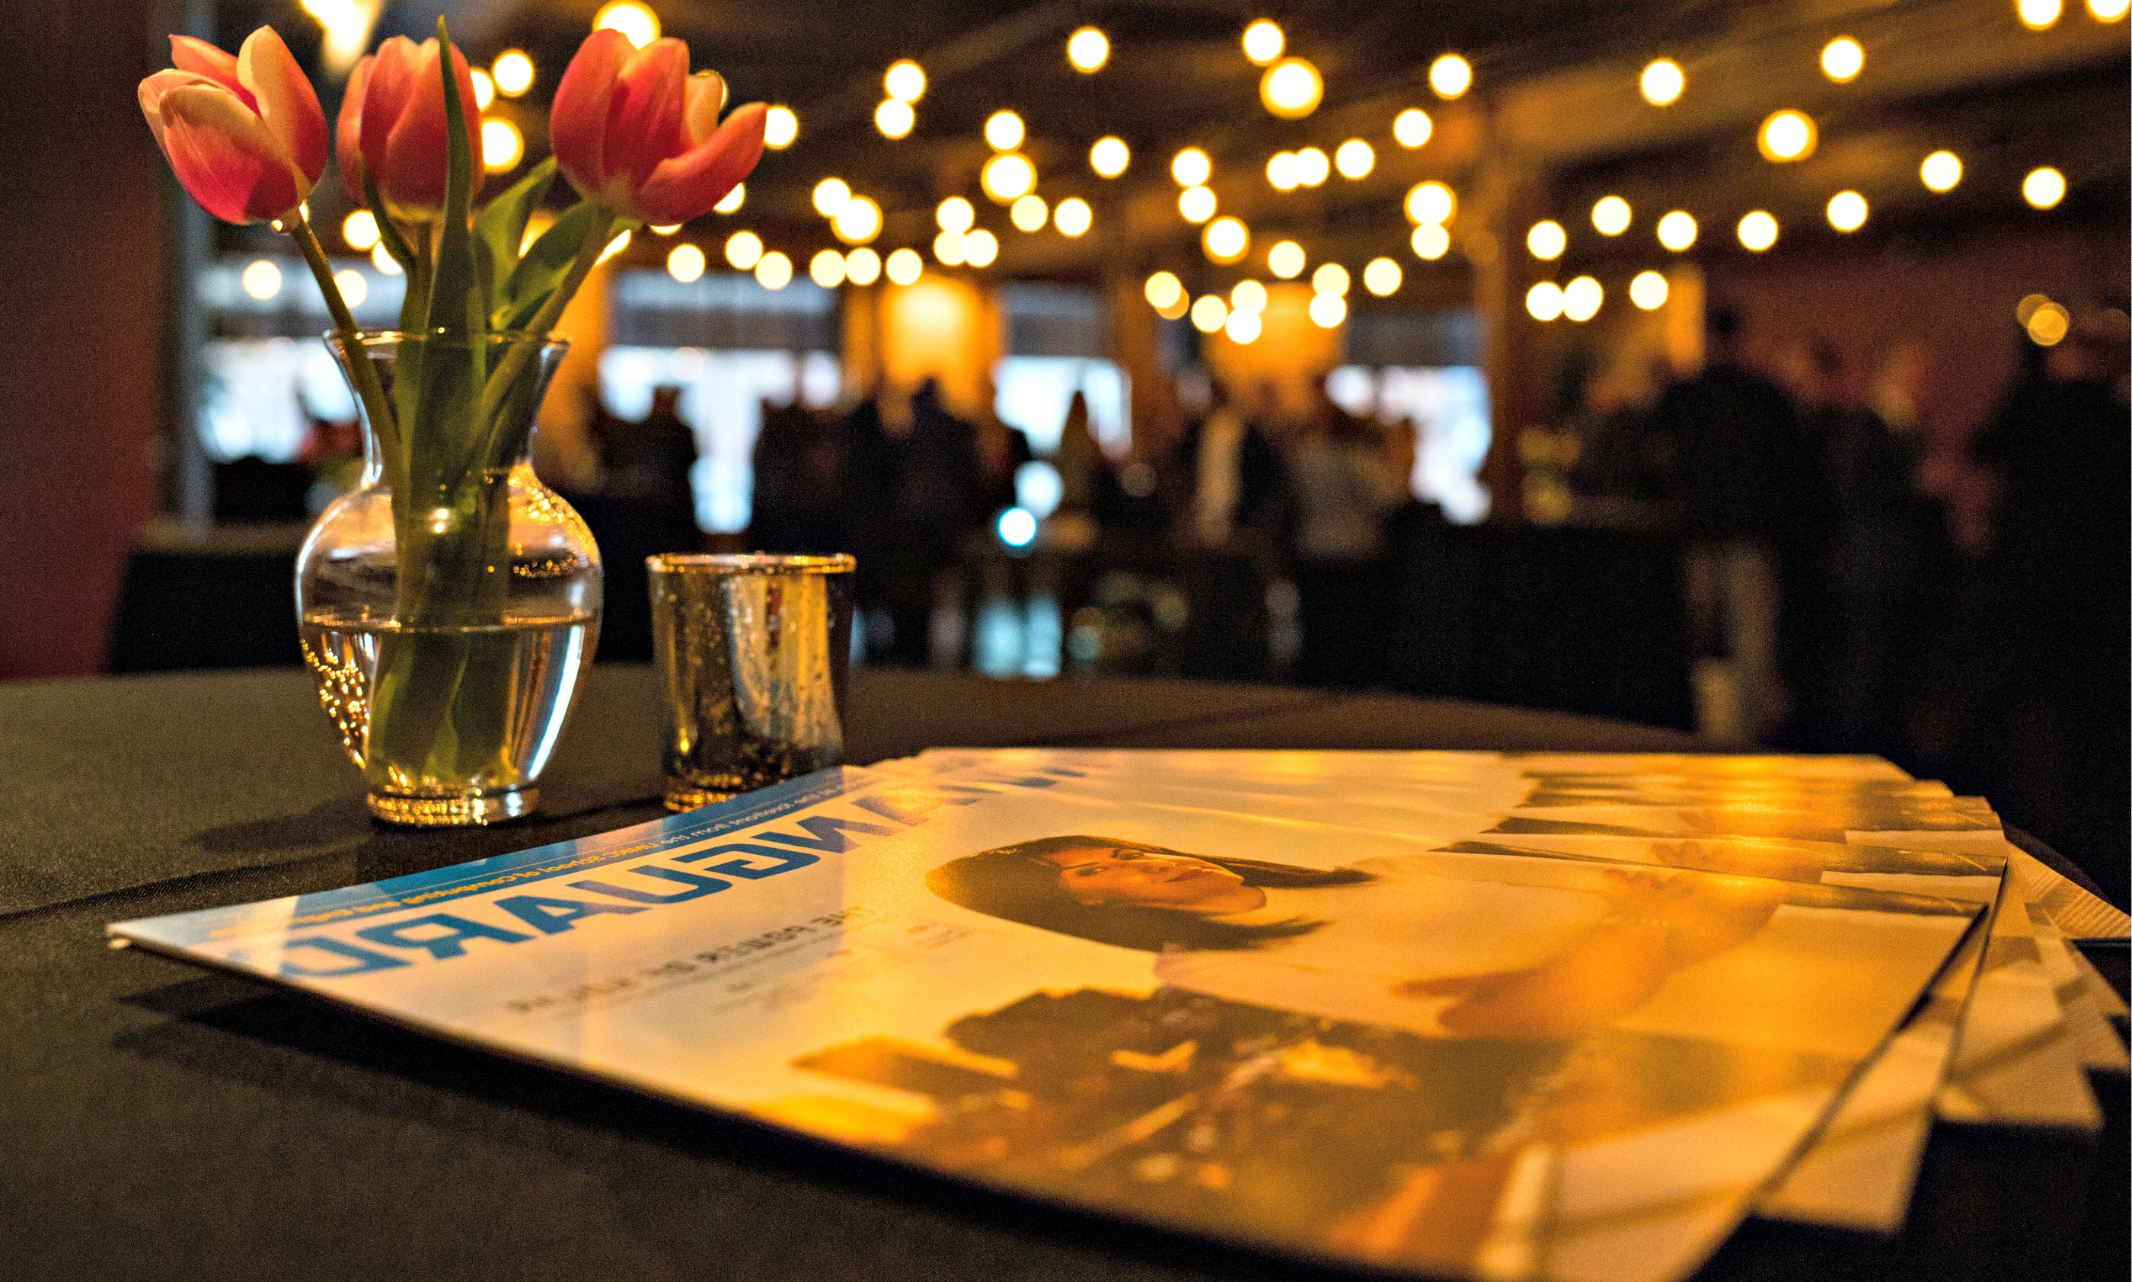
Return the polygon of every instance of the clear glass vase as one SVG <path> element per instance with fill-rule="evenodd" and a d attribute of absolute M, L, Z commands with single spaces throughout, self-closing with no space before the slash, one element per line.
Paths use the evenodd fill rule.
<path fill-rule="evenodd" d="M 536 783 L 552 752 L 595 650 L 602 602 L 602 568 L 595 543 L 578 513 L 537 479 L 530 465 L 531 432 L 541 397 L 568 344 L 556 338 L 520 333 L 465 335 L 374 332 L 351 344 L 327 337 L 360 407 L 365 447 L 362 481 L 321 513 L 298 554 L 296 600 L 303 650 L 322 704 L 369 786 L 369 807 L 383 821 L 416 826 L 476 826 L 528 814 L 538 802 Z"/>

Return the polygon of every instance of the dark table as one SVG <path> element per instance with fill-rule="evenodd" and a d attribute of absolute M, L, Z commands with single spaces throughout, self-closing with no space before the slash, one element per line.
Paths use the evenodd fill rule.
<path fill-rule="evenodd" d="M 1305 1277 L 1298 1265 L 978 1192 L 837 1149 L 423 1038 L 246 981 L 103 945 L 105 922 L 328 889 L 624 826 L 661 815 L 649 670 L 598 666 L 528 823 L 469 833 L 417 833 L 377 827 L 301 671 L 249 671 L 0 685 L 0 1280 L 316 1278 L 1157 1279 Z M 849 758 L 861 763 L 938 746 L 1684 749 L 1694 741 L 1674 731 L 1478 704 L 1181 682 L 996 683 L 963 676 L 869 670 L 855 674 Z M 2097 1140 L 1938 1128 L 1908 1229 L 1892 1240 L 1750 1222 L 1704 1271 L 1709 1279 L 2126 1277 L 2126 1094 L 2121 1080 L 2104 1084 L 2108 1130 Z"/>

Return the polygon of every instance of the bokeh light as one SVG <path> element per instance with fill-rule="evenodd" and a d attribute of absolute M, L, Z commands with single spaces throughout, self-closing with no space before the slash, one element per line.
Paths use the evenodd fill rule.
<path fill-rule="evenodd" d="M 666 269 L 673 279 L 682 283 L 689 283 L 701 278 L 707 266 L 706 254 L 694 244 L 684 243 L 675 246 L 667 256 Z"/>
<path fill-rule="evenodd" d="M 1019 147 L 1026 135 L 1025 125 L 1018 114 L 1010 110 L 999 110 L 988 117 L 983 128 L 985 140 L 995 151 L 1010 152 Z"/>
<path fill-rule="evenodd" d="M 1150 304 L 1158 309 L 1169 307 L 1183 294 L 1182 284 L 1178 277 L 1167 271 L 1159 271 L 1149 276 L 1144 286 L 1144 294 Z"/>
<path fill-rule="evenodd" d="M 1364 286 L 1373 296 L 1384 297 L 1396 292 L 1402 283 L 1402 270 L 1396 262 L 1390 258 L 1378 257 L 1365 266 L 1363 273 Z"/>
<path fill-rule="evenodd" d="M 914 103 L 922 97 L 927 87 L 927 78 L 921 66 L 914 61 L 906 59 L 893 63 L 884 74 L 884 90 L 890 97 L 908 103 Z"/>
<path fill-rule="evenodd" d="M 998 241 L 990 232 L 982 229 L 976 229 L 964 234 L 964 259 L 969 266 L 981 268 L 987 267 L 996 259 L 998 251 Z"/>
<path fill-rule="evenodd" d="M 1257 312 L 1232 311 L 1223 327 L 1225 334 L 1233 341 L 1240 344 L 1248 344 L 1256 340 L 1262 332 L 1262 320 Z"/>
<path fill-rule="evenodd" d="M 368 210 L 358 210 L 349 214 L 343 221 L 341 230 L 344 242 L 351 248 L 362 251 L 367 251 L 380 242 L 381 234 L 374 214 Z"/>
<path fill-rule="evenodd" d="M 919 279 L 923 271 L 922 259 L 916 252 L 908 248 L 899 248 L 889 254 L 884 264 L 884 273 L 891 282 L 898 285 L 910 285 Z"/>
<path fill-rule="evenodd" d="M 869 197 L 854 194 L 832 219 L 832 229 L 840 240 L 853 245 L 869 243 L 878 235 L 883 227 L 883 215 L 880 206 Z"/>
<path fill-rule="evenodd" d="M 1126 171 L 1130 162 L 1130 150 L 1123 140 L 1113 136 L 1105 136 L 1091 146 L 1090 155 L 1091 168 L 1100 176 L 1107 178 L 1117 178 Z"/>
<path fill-rule="evenodd" d="M 870 286 L 881 276 L 882 260 L 872 248 L 860 247 L 852 250 L 845 257 L 845 271 L 847 279 L 853 284 L 861 286 Z"/>
<path fill-rule="evenodd" d="M 1202 186 L 1187 187 L 1179 196 L 1178 205 L 1181 215 L 1189 222 L 1196 224 L 1204 222 L 1213 216 L 1218 206 L 1217 198 L 1211 190 Z"/>
<path fill-rule="evenodd" d="M 1334 152 L 1334 164 L 1340 175 L 1351 180 L 1358 180 L 1367 176 L 1373 169 L 1375 160 L 1374 151 L 1366 141 L 1358 138 L 1343 142 Z"/>
<path fill-rule="evenodd" d="M 792 263 L 786 255 L 778 251 L 769 251 L 756 261 L 754 272 L 758 284 L 772 291 L 780 290 L 790 283 L 793 273 Z"/>
<path fill-rule="evenodd" d="M 1284 240 L 1273 245 L 1268 253 L 1268 267 L 1272 274 L 1281 280 L 1292 280 L 1301 273 L 1307 263 L 1306 253 L 1296 241 Z"/>
<path fill-rule="evenodd" d="M 1670 250 L 1677 252 L 1688 250 L 1696 241 L 1698 230 L 1695 218 L 1685 211 L 1674 210 L 1661 217 L 1656 228 L 1657 237 L 1661 245 Z"/>
<path fill-rule="evenodd" d="M 1279 191 L 1291 191 L 1300 185 L 1295 154 L 1291 152 L 1283 151 L 1274 154 L 1267 162 L 1266 173 L 1269 184 Z"/>
<path fill-rule="evenodd" d="M 1043 198 L 1032 193 L 1019 198 L 1011 205 L 1009 215 L 1011 223 L 1019 230 L 1030 233 L 1041 230 L 1049 220 L 1049 208 Z"/>
<path fill-rule="evenodd" d="M 481 137 L 483 153 L 483 168 L 490 173 L 505 173 L 517 166 L 524 155 L 524 141 L 519 129 L 507 119 L 491 118 L 481 123 Z"/>
<path fill-rule="evenodd" d="M 1268 295 L 1264 286 L 1256 280 L 1245 279 L 1232 288 L 1229 301 L 1232 312 L 1262 312 L 1267 305 Z"/>
<path fill-rule="evenodd" d="M 1543 281 L 1531 286 L 1526 296 L 1526 309 L 1534 319 L 1544 322 L 1550 322 L 1557 319 L 1562 315 L 1564 299 L 1561 288 L 1552 282 Z"/>
<path fill-rule="evenodd" d="M 2026 176 L 2022 185 L 2023 198 L 2036 209 L 2049 209 L 2060 203 L 2066 192 L 2066 182 L 2061 172 L 2048 166 L 2035 169 Z"/>
<path fill-rule="evenodd" d="M 1217 295 L 1209 294 L 1201 297 L 1192 304 L 1190 311 L 1191 323 L 1201 332 L 1210 334 L 1223 328 L 1228 317 L 1228 308 L 1223 299 Z"/>
<path fill-rule="evenodd" d="M 765 120 L 765 146 L 775 150 L 788 147 L 797 139 L 798 123 L 796 115 L 786 106 L 774 105 L 767 109 Z"/>
<path fill-rule="evenodd" d="M 1393 130 L 1395 140 L 1403 147 L 1410 149 L 1418 148 L 1427 143 L 1433 132 L 1433 124 L 1429 116 L 1420 109 L 1410 108 L 1400 112 L 1394 119 Z"/>
<path fill-rule="evenodd" d="M 1295 152 L 1295 172 L 1297 180 L 1302 186 L 1315 188 L 1325 182 L 1330 174 L 1330 162 L 1325 152 L 1315 147 L 1305 147 Z"/>
<path fill-rule="evenodd" d="M 1419 224 L 1414 230 L 1410 239 L 1411 248 L 1420 258 L 1433 261 L 1441 258 L 1447 253 L 1450 246 L 1450 236 L 1441 224 Z"/>
<path fill-rule="evenodd" d="M 1611 236 L 1619 235 L 1628 228 L 1632 220 L 1632 210 L 1629 204 L 1619 196 L 1609 195 L 1595 203 L 1591 216 L 1594 227 L 1604 235 Z"/>
<path fill-rule="evenodd" d="M 1179 151 L 1173 159 L 1170 169 L 1173 178 L 1181 188 L 1204 185 L 1211 176 L 1211 160 L 1205 151 L 1196 147 L 1188 147 Z"/>
<path fill-rule="evenodd" d="M 1550 261 L 1560 257 L 1566 248 L 1566 233 L 1561 224 L 1553 220 L 1545 220 L 1533 225 L 1526 238 L 1528 250 L 1534 258 L 1544 261 Z"/>
<path fill-rule="evenodd" d="M 1345 268 L 1336 263 L 1327 263 L 1321 265 L 1312 275 L 1312 286 L 1315 293 L 1323 295 L 1344 296 L 1351 288 L 1351 278 Z"/>
<path fill-rule="evenodd" d="M 384 244 L 380 243 L 371 252 L 370 259 L 375 269 L 386 275 L 401 275 L 403 270 L 397 260 L 393 259 Z"/>
<path fill-rule="evenodd" d="M 1847 35 L 1832 40 L 1823 48 L 1820 58 L 1820 64 L 1824 73 L 1829 79 L 1838 83 L 1848 82 L 1861 73 L 1864 60 L 1864 52 L 1859 42 Z"/>
<path fill-rule="evenodd" d="M 724 247 L 724 253 L 727 263 L 737 270 L 747 271 L 753 269 L 763 254 L 763 243 L 755 233 L 748 231 L 738 231 L 728 238 Z"/>
<path fill-rule="evenodd" d="M 521 51 L 513 49 L 500 54 L 491 66 L 491 74 L 498 90 L 508 97 L 521 96 L 529 90 L 534 82 L 536 69 L 529 56 Z"/>
<path fill-rule="evenodd" d="M 999 203 L 1009 203 L 1032 190 L 1036 182 L 1035 168 L 1027 158 L 1016 152 L 1004 152 L 993 155 L 985 164 L 980 174 L 980 185 L 990 198 Z"/>
<path fill-rule="evenodd" d="M 2017 11 L 2020 20 L 2031 29 L 2042 30 L 2054 25 L 2062 14 L 2062 0 L 2018 0 Z"/>
<path fill-rule="evenodd" d="M 1669 58 L 1660 58 L 1649 63 L 1642 72 L 1639 84 L 1641 95 L 1653 105 L 1669 105 L 1679 98 L 1685 87 L 1684 72 L 1678 63 Z"/>
<path fill-rule="evenodd" d="M 838 251 L 833 249 L 824 249 L 814 254 L 809 264 L 809 277 L 821 288 L 835 288 L 843 283 L 846 277 L 845 257 Z"/>
<path fill-rule="evenodd" d="M 1072 66 L 1084 73 L 1092 73 L 1102 68 L 1107 61 L 1110 50 L 1108 39 L 1102 31 L 1093 27 L 1082 27 L 1071 35 L 1067 43 L 1067 57 Z"/>
<path fill-rule="evenodd" d="M 876 107 L 873 118 L 877 130 L 884 136 L 891 139 L 899 139 L 908 135 L 915 126 L 915 113 L 909 103 L 897 98 L 890 97 L 883 100 Z"/>
<path fill-rule="evenodd" d="M 1422 224 L 1443 224 L 1450 220 L 1455 210 L 1456 200 L 1453 191 L 1441 182 L 1430 180 L 1417 184 L 1409 190 L 1404 203 L 1405 212 L 1410 221 Z"/>
<path fill-rule="evenodd" d="M 1463 95 L 1471 86 L 1472 71 L 1469 63 L 1457 54 L 1446 54 L 1439 57 L 1431 64 L 1428 74 L 1431 87 L 1442 99 L 1455 99 Z"/>
<path fill-rule="evenodd" d="M 1060 233 L 1069 237 L 1077 237 L 1088 231 L 1092 224 L 1092 211 L 1087 202 L 1077 197 L 1072 197 L 1059 202 L 1052 212 L 1052 223 Z"/>
<path fill-rule="evenodd" d="M 1837 231 L 1852 232 L 1863 226 L 1867 219 L 1869 211 L 1868 201 L 1857 191 L 1844 191 L 1838 193 L 1829 200 L 1826 210 L 1828 221 Z"/>
<path fill-rule="evenodd" d="M 739 183 L 713 206 L 713 211 L 722 214 L 737 212 L 743 205 L 745 198 L 745 183 Z"/>
<path fill-rule="evenodd" d="M 1745 215 L 1738 223 L 1737 234 L 1741 244 L 1751 251 L 1762 252 L 1773 246 L 1778 238 L 1779 227 L 1776 219 L 1766 211 L 1757 210 Z"/>
<path fill-rule="evenodd" d="M 2068 310 L 2060 304 L 2052 301 L 2046 301 L 2031 313 L 2025 327 L 2031 340 L 2043 347 L 2053 346 L 2065 338 L 2070 329 L 2070 316 Z"/>
<path fill-rule="evenodd" d="M 1589 276 L 1578 276 L 1562 288 L 1563 315 L 1574 322 L 1582 322 L 1591 319 L 1600 309 L 1604 295 L 1603 288 L 1597 280 Z"/>
<path fill-rule="evenodd" d="M 1285 47 L 1285 37 L 1280 27 L 1271 21 L 1262 19 L 1251 23 L 1245 30 L 1242 37 L 1242 47 L 1247 58 L 1256 65 L 1266 65 L 1278 59 Z"/>
<path fill-rule="evenodd" d="M 1227 264 L 1239 261 L 1249 252 L 1249 233 L 1244 223 L 1233 217 L 1222 217 L 1209 222 L 1203 234 L 1203 248 L 1208 257 L 1216 263 Z"/>
<path fill-rule="evenodd" d="M 493 102 L 496 95 L 495 83 L 487 71 L 481 68 L 471 68 L 469 74 L 477 109 L 485 111 Z"/>
<path fill-rule="evenodd" d="M 629 39 L 632 45 L 640 49 L 659 37 L 661 28 L 658 19 L 651 9 L 637 0 L 610 0 L 595 13 L 592 25 L 593 30 L 606 29 L 616 30 Z"/>
<path fill-rule="evenodd" d="M 954 267 L 964 265 L 967 251 L 964 232 L 945 228 L 933 240 L 932 247 L 935 259 L 944 266 Z"/>
<path fill-rule="evenodd" d="M 1920 177 L 1925 186 L 1935 192 L 1947 192 L 1960 183 L 1963 171 L 1962 163 L 1957 155 L 1949 151 L 1942 150 L 1931 153 L 1920 164 Z"/>
<path fill-rule="evenodd" d="M 281 289 L 283 277 L 279 266 L 268 259 L 258 259 L 249 264 L 240 276 L 241 285 L 245 293 L 254 300 L 267 301 L 277 296 Z"/>
<path fill-rule="evenodd" d="M 975 209 L 967 199 L 958 196 L 944 199 L 936 209 L 936 223 L 942 230 L 963 233 L 975 224 Z"/>
<path fill-rule="evenodd" d="M 1309 303 L 1308 313 L 1313 323 L 1322 328 L 1329 329 L 1335 328 L 1343 322 L 1348 311 L 1344 298 L 1337 294 L 1319 293 Z"/>
<path fill-rule="evenodd" d="M 821 180 L 813 189 L 811 195 L 812 205 L 823 217 L 834 218 L 850 200 L 852 195 L 850 187 L 841 179 L 831 177 Z"/>
<path fill-rule="evenodd" d="M 1641 310 L 1654 310 L 1664 304 L 1669 294 L 1668 284 L 1664 276 L 1657 272 L 1648 270 L 1640 273 L 1632 279 L 1629 289 L 1630 300 Z"/>
<path fill-rule="evenodd" d="M 361 306 L 368 296 L 368 281 L 360 271 L 350 268 L 335 273 L 333 279 L 337 290 L 348 307 L 353 308 Z"/>
<path fill-rule="evenodd" d="M 1290 57 L 1281 60 L 1268 68 L 1261 79 L 1260 94 L 1262 103 L 1271 114 L 1284 119 L 1300 119 L 1312 113 L 1322 99 L 1323 81 L 1315 66 L 1305 59 Z"/>
<path fill-rule="evenodd" d="M 1813 120 L 1802 112 L 1786 109 L 1771 114 L 1765 119 L 1757 134 L 1758 147 L 1764 157 L 1774 162 L 1789 162 L 1801 160 L 1812 154 L 1817 140 L 1817 132 Z"/>

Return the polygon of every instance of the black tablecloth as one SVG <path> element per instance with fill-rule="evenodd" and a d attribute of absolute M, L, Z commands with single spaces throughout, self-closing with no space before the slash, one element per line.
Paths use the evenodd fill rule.
<path fill-rule="evenodd" d="M 649 671 L 600 666 L 556 755 L 535 820 L 492 830 L 439 834 L 386 830 L 368 820 L 359 785 L 299 671 L 260 671 L 0 685 L 0 1271 L 0 1278 L 418 1278 L 1073 1279 L 1297 1276 L 1298 1266 L 981 1193 L 765 1129 L 639 1098 L 615 1088 L 437 1043 L 263 987 L 102 944 L 105 922 L 327 889 L 620 827 L 661 815 Z M 1613 722 L 1460 703 L 1177 682 L 1001 684 L 968 677 L 874 671 L 855 674 L 849 758 L 860 763 L 930 747 L 1015 745 L 1669 750 L 1693 746 L 1683 734 Z M 1896 1240 L 1750 1223 L 1705 1270 L 1711 1278 L 2125 1276 L 2126 1113 L 2121 1079 L 2104 1090 L 2110 1128 L 2099 1140 L 1938 1129 L 1909 1228 Z"/>

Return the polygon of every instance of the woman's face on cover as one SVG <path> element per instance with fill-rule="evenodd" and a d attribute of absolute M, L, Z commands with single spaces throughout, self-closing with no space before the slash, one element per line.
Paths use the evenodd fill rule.
<path fill-rule="evenodd" d="M 1122 902 L 1152 907 L 1205 911 L 1243 883 L 1242 876 L 1205 860 L 1185 855 L 1140 850 L 1129 846 L 1098 846 L 1054 852 L 1040 858 L 1058 868 L 1058 883 L 1062 890 L 1080 903 Z"/>

